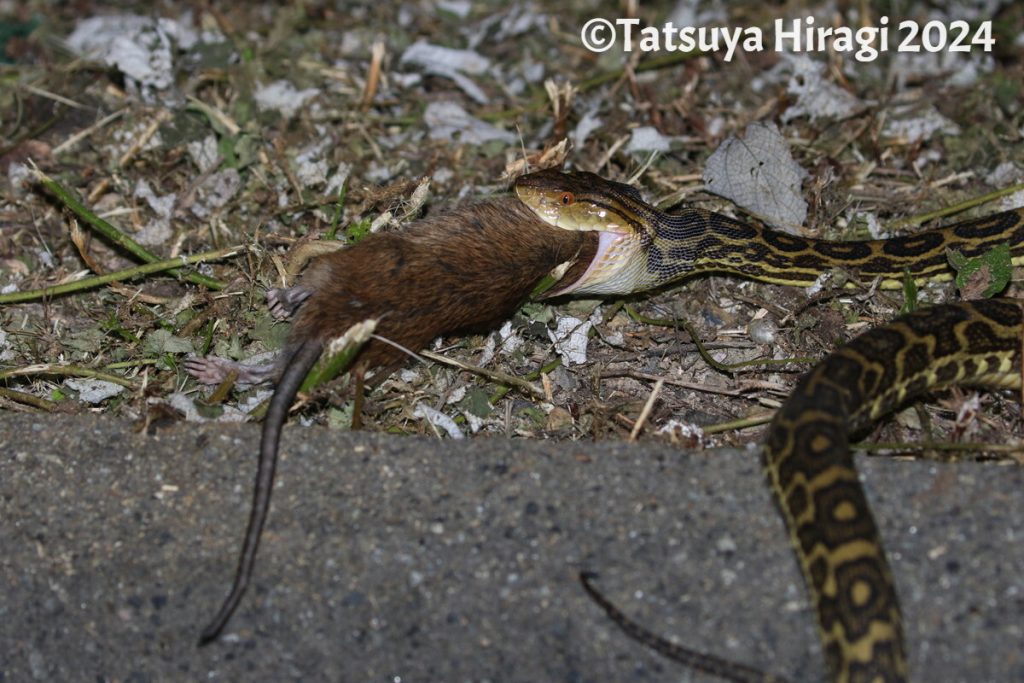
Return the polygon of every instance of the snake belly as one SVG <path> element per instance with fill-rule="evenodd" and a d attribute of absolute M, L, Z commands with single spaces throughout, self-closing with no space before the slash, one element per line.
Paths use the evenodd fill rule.
<path fill-rule="evenodd" d="M 771 422 L 762 453 L 766 477 L 784 519 L 817 614 L 819 631 L 830 679 L 837 683 L 899 683 L 909 680 L 901 614 L 892 573 L 850 451 L 849 437 L 902 403 L 928 391 L 952 385 L 1021 388 L 1021 349 L 1024 342 L 1024 303 L 1008 298 L 929 307 L 870 330 L 837 350 L 805 375 Z M 1008 244 L 1015 263 L 1024 261 L 1024 209 L 1017 209 L 909 236 L 865 242 L 833 242 L 800 238 L 695 208 L 670 216 L 646 204 L 634 188 L 585 173 L 566 174 L 549 170 L 521 177 L 516 184 L 517 195 L 543 219 L 558 228 L 601 231 L 601 245 L 590 267 L 575 282 L 553 294 L 629 294 L 661 286 L 701 273 L 729 273 L 778 284 L 809 285 L 830 268 L 845 267 L 869 278 L 881 278 L 883 286 L 898 286 L 907 270 L 915 280 L 948 279 L 947 247 L 972 257 L 1000 244 Z M 629 620 L 584 578 L 584 586 L 616 623 L 637 640 L 678 661 L 739 681 L 779 679 L 675 645 Z"/>

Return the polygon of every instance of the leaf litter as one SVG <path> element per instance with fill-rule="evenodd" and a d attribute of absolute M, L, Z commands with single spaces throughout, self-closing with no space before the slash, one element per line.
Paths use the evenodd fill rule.
<path fill-rule="evenodd" d="M 39 185 L 25 186 L 29 158 L 164 258 L 232 244 L 255 244 L 255 252 L 202 268 L 228 286 L 218 294 L 164 275 L 48 301 L 0 307 L 4 368 L 68 359 L 101 367 L 118 360 L 129 377 L 147 371 L 147 396 L 125 392 L 96 404 L 129 419 L 143 417 L 156 400 L 184 410 L 203 397 L 176 366 L 191 349 L 251 358 L 279 344 L 284 331 L 264 310 L 262 291 L 281 284 L 291 249 L 326 235 L 358 235 L 365 225 L 412 221 L 423 209 L 403 211 L 421 177 L 433 178 L 424 210 L 498 190 L 505 167 L 545 157 L 623 181 L 649 163 L 639 181 L 647 196 L 764 216 L 776 225 L 834 239 L 865 238 L 902 216 L 927 212 L 1022 180 L 1021 66 L 1011 58 L 890 54 L 869 65 L 818 55 L 751 55 L 743 66 L 697 55 L 646 71 L 610 53 L 595 60 L 564 39 L 588 18 L 569 9 L 542 13 L 526 3 L 501 8 L 453 0 L 440 9 L 392 3 L 338 10 L 237 4 L 219 15 L 199 9 L 175 15 L 138 3 L 45 8 L 43 28 L 20 43 L 12 73 L 32 88 L 0 93 L 8 110 L 19 92 L 21 118 L 4 118 L 1 162 L 6 178 L 0 203 L 0 290 L 10 293 L 80 277 L 85 268 L 79 248 L 105 269 L 125 264 L 123 254 L 95 237 L 74 245 L 69 221 Z M 776 404 L 800 369 L 753 368 L 730 380 L 709 369 L 677 322 L 688 319 L 704 344 L 725 362 L 825 353 L 850 332 L 893 315 L 900 304 L 876 293 L 823 290 L 813 304 L 801 290 L 721 278 L 705 278 L 637 299 L 639 312 L 664 324 L 633 321 L 614 301 L 579 309 L 565 302 L 527 305 L 500 332 L 441 340 L 443 353 L 526 378 L 565 354 L 565 367 L 550 371 L 554 405 L 506 390 L 489 413 L 479 399 L 500 394 L 493 382 L 449 368 L 411 363 L 370 395 L 368 421 L 379 429 L 434 433 L 424 420 L 411 418 L 416 405 L 436 406 L 458 426 L 468 417 L 456 407 L 472 399 L 475 430 L 566 438 L 626 437 L 653 383 L 648 374 L 715 388 L 742 379 L 780 388 L 714 394 L 665 383 L 639 438 L 675 433 L 760 413 Z M 698 9 L 716 23 L 768 24 L 772 12 L 704 2 Z M 702 437 L 708 443 L 757 441 L 759 432 L 749 429 Z M 544 81 L 577 86 L 555 110 Z M 61 36 L 85 60 L 73 62 L 42 36 Z M 250 409 L 262 390 L 239 388 L 228 400 Z M 384 55 L 375 84 L 370 77 L 373 45 L 384 37 Z M 17 389 L 47 396 L 47 382 L 21 379 Z M 950 284 L 924 288 L 925 299 L 948 299 Z M 332 400 L 320 395 L 304 411 L 314 417 Z M 644 20 L 657 25 L 668 18 L 644 6 Z M 87 409 L 78 395 L 63 399 L 69 409 Z M 879 429 L 884 437 L 906 428 L 891 423 Z M 1021 33 L 1021 18 L 1010 16 L 1010 34 Z M 826 18 L 812 2 L 799 10 Z M 951 60 L 964 78 L 948 79 Z M 574 144 L 549 154 L 568 135 Z"/>

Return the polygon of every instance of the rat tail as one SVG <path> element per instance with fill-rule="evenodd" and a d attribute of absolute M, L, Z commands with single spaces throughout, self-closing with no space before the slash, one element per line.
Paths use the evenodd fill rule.
<path fill-rule="evenodd" d="M 287 360 L 268 407 L 263 423 L 261 442 L 256 479 L 250 515 L 232 588 L 216 616 L 201 633 L 199 645 L 203 646 L 217 639 L 238 606 L 247 588 L 253 568 L 262 531 L 269 509 L 278 454 L 281 432 L 289 410 L 305 377 L 321 355 L 323 348 L 322 340 L 310 338 L 298 345 Z"/>

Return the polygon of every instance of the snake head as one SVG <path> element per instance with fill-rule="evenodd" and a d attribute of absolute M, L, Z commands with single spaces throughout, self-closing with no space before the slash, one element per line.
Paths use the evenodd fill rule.
<path fill-rule="evenodd" d="M 643 244 L 651 210 L 643 201 L 638 191 L 630 186 L 604 179 L 592 173 L 580 172 L 565 173 L 549 169 L 522 176 L 515 182 L 515 191 L 519 199 L 541 219 L 552 226 L 567 230 L 599 232 L 598 248 L 586 271 L 574 282 L 561 287 L 545 296 L 569 294 L 621 295 L 647 288 L 646 257 Z"/>
<path fill-rule="evenodd" d="M 514 188 L 518 198 L 540 218 L 550 225 L 567 230 L 609 232 L 625 234 L 637 231 L 637 222 L 632 218 L 635 205 L 645 205 L 637 190 L 625 184 L 610 181 L 588 172 L 574 172 L 564 173 L 551 168 L 522 176 L 516 180 Z"/>

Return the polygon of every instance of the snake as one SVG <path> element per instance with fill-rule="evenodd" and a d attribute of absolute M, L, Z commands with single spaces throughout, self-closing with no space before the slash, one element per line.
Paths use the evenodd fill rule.
<path fill-rule="evenodd" d="M 762 448 L 763 470 L 786 526 L 817 617 L 819 634 L 829 679 L 835 683 L 901 683 L 909 677 L 901 613 L 892 572 L 851 454 L 850 437 L 902 404 L 931 390 L 956 385 L 1020 390 L 1022 346 L 1024 342 L 1024 301 L 999 298 L 927 307 L 870 330 L 834 351 L 807 373 L 774 416 Z M 514 188 L 519 198 L 547 223 L 563 229 L 599 231 L 601 241 L 596 256 L 581 277 L 553 294 L 626 295 L 659 287 L 702 273 L 729 273 L 772 283 L 808 286 L 833 267 L 899 286 L 907 273 L 916 280 L 950 278 L 947 248 L 973 257 L 999 244 L 1009 244 L 1013 263 L 1024 261 L 1024 209 L 1016 209 L 916 234 L 882 240 L 837 242 L 798 237 L 694 207 L 669 215 L 647 204 L 635 188 L 588 173 L 547 170 L 519 177 Z M 786 679 L 669 642 L 630 619 L 594 587 L 591 574 L 580 574 L 585 590 L 628 635 L 669 657 L 697 669 L 735 681 L 781 681 Z"/>
<path fill-rule="evenodd" d="M 880 240 L 852 241 L 817 240 L 793 235 L 696 207 L 686 207 L 671 215 L 646 203 L 636 188 L 585 172 L 565 173 L 548 169 L 518 177 L 513 188 L 519 199 L 550 225 L 569 230 L 599 232 L 599 247 L 586 272 L 573 282 L 545 295 L 551 297 L 562 294 L 627 295 L 669 285 L 700 274 L 731 274 L 774 284 L 811 286 L 831 270 L 842 269 L 866 279 L 877 279 L 884 290 L 901 288 L 907 271 L 916 282 L 949 280 L 953 275 L 946 249 L 957 249 L 967 258 L 978 257 L 997 245 L 1009 244 L 1014 263 L 1024 262 L 1024 209 L 1014 209 L 937 229 Z"/>

